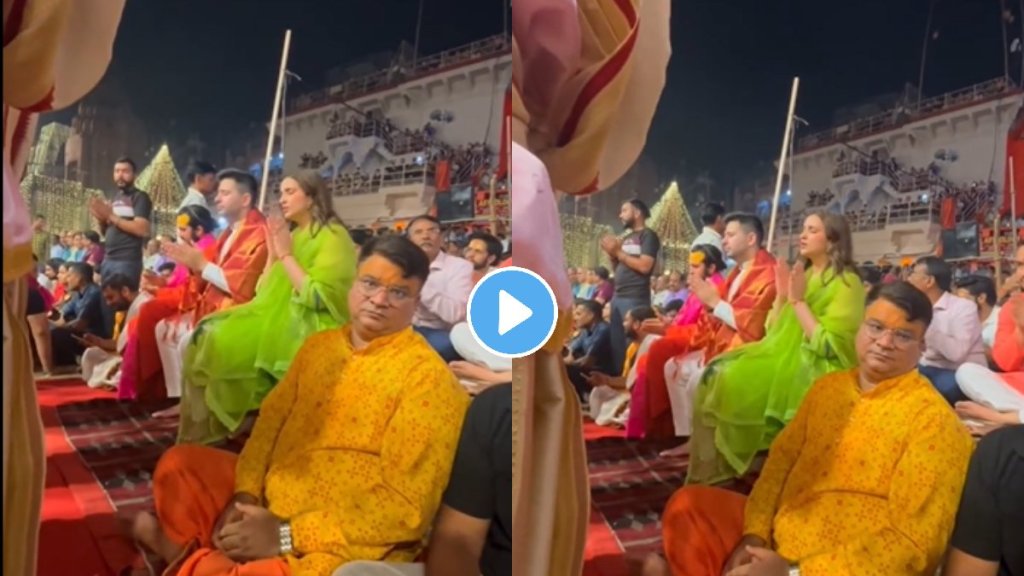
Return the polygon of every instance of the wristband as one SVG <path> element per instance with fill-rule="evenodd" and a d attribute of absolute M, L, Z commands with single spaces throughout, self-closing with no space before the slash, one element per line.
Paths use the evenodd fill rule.
<path fill-rule="evenodd" d="M 279 531 L 279 539 L 280 555 L 284 556 L 292 553 L 293 549 L 293 542 L 291 524 L 286 521 L 280 524 Z"/>

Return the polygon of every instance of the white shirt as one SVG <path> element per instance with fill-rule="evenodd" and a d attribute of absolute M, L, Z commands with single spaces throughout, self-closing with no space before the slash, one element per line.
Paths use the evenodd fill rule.
<path fill-rule="evenodd" d="M 713 245 L 721 251 L 723 250 L 722 237 L 717 231 L 712 228 L 705 226 L 702 231 L 691 244 L 691 250 L 697 246 L 702 245 Z"/>
<path fill-rule="evenodd" d="M 986 320 L 982 324 L 982 340 L 986 348 L 990 349 L 993 347 L 1001 308 L 1000 306 L 995 306 Z"/>
<path fill-rule="evenodd" d="M 431 264 L 428 278 L 421 291 L 421 299 L 412 323 L 419 327 L 449 330 L 455 325 L 465 320 L 469 295 L 473 288 L 473 267 L 470 262 L 462 258 L 448 255 L 441 251 Z"/>
<path fill-rule="evenodd" d="M 189 186 L 187 193 L 178 208 L 179 211 L 184 208 L 191 205 L 197 205 L 209 209 L 209 206 L 205 196 L 197 190 Z"/>

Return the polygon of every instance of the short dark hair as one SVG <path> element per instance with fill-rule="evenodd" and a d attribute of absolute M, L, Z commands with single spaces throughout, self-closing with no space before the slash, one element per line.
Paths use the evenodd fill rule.
<path fill-rule="evenodd" d="M 610 272 L 606 267 L 602 266 L 597 266 L 594 270 L 595 275 L 596 275 L 602 280 L 608 280 L 610 277 Z"/>
<path fill-rule="evenodd" d="M 684 306 L 684 301 L 680 299 L 673 299 L 665 304 L 662 309 L 664 313 L 671 312 L 678 312 Z"/>
<path fill-rule="evenodd" d="M 863 281 L 873 286 L 881 282 L 883 274 L 881 269 L 873 265 L 869 266 L 860 266 L 860 275 Z"/>
<path fill-rule="evenodd" d="M 87 230 L 83 232 L 83 236 L 92 242 L 92 243 L 97 244 L 101 243 L 101 238 L 98 232 L 94 230 Z"/>
<path fill-rule="evenodd" d="M 177 265 L 173 262 L 169 261 L 161 263 L 157 268 L 157 271 L 160 272 L 166 271 L 173 272 L 176 268 Z"/>
<path fill-rule="evenodd" d="M 701 253 L 704 257 L 704 262 L 705 266 L 713 265 L 716 273 L 720 273 L 724 272 L 726 265 L 722 252 L 718 247 L 708 244 L 701 244 L 691 248 L 691 253 Z"/>
<path fill-rule="evenodd" d="M 349 230 L 350 236 L 355 244 L 362 247 L 369 239 L 373 237 L 373 231 L 365 228 L 354 228 L 356 229 Z"/>
<path fill-rule="evenodd" d="M 246 193 L 255 198 L 259 184 L 256 178 L 248 172 L 234 168 L 226 168 L 217 173 L 217 179 L 218 183 L 224 180 L 232 180 L 241 188 L 243 193 Z"/>
<path fill-rule="evenodd" d="M 920 266 L 924 266 L 927 274 L 933 277 L 940 289 L 948 292 L 951 288 L 953 273 L 951 267 L 943 259 L 936 256 L 925 256 L 920 258 L 914 263 L 914 267 Z"/>
<path fill-rule="evenodd" d="M 899 308 L 906 313 L 910 322 L 922 322 L 927 330 L 933 318 L 933 306 L 930 300 L 926 295 L 911 284 L 905 281 L 897 281 L 892 283 L 876 285 L 868 292 L 865 305 L 869 306 L 879 299 L 883 299 Z"/>
<path fill-rule="evenodd" d="M 639 306 L 629 310 L 628 313 L 631 318 L 634 322 L 640 322 L 657 317 L 654 310 L 651 306 Z"/>
<path fill-rule="evenodd" d="M 198 160 L 191 163 L 187 172 L 187 177 L 189 182 L 193 182 L 198 177 L 217 173 L 217 169 L 210 163 L 202 160 Z"/>
<path fill-rule="evenodd" d="M 46 261 L 45 266 L 52 268 L 56 273 L 59 269 L 59 268 L 65 264 L 65 260 L 58 258 L 53 258 Z"/>
<path fill-rule="evenodd" d="M 651 217 L 651 212 L 647 204 L 638 198 L 633 198 L 626 201 L 626 203 L 632 206 L 641 213 L 641 215 L 645 220 Z"/>
<path fill-rule="evenodd" d="M 720 218 L 724 217 L 726 213 L 724 206 L 718 203 L 711 202 L 705 205 L 701 218 L 702 225 L 708 226 L 712 225 Z"/>
<path fill-rule="evenodd" d="M 105 290 L 111 290 L 119 292 L 126 288 L 133 292 L 139 291 L 139 279 L 130 277 L 131 276 L 121 273 L 115 273 L 107 277 L 103 278 L 101 288 Z"/>
<path fill-rule="evenodd" d="M 126 156 L 122 156 L 117 159 L 114 164 L 115 166 L 118 164 L 126 164 L 131 166 L 133 173 L 137 171 L 137 166 L 134 160 Z"/>
<path fill-rule="evenodd" d="M 982 295 L 986 295 L 986 300 L 989 305 L 995 305 L 997 302 L 997 293 L 995 284 L 992 278 L 980 275 L 970 275 L 960 279 L 956 283 L 956 288 L 966 290 L 970 293 L 972 297 L 976 298 Z"/>
<path fill-rule="evenodd" d="M 742 212 L 735 212 L 728 214 L 725 218 L 725 223 L 737 222 L 746 232 L 755 234 L 757 241 L 759 247 L 763 245 L 765 234 L 764 226 L 761 220 L 754 214 Z"/>
<path fill-rule="evenodd" d="M 595 300 L 587 299 L 578 299 L 575 304 L 584 308 L 591 312 L 598 320 L 601 320 L 603 316 L 603 305 Z"/>
<path fill-rule="evenodd" d="M 494 257 L 496 263 L 501 259 L 504 249 L 501 241 L 491 234 L 484 232 L 474 232 L 468 237 L 468 241 L 479 240 L 485 243 L 488 254 Z"/>
<path fill-rule="evenodd" d="M 68 268 L 69 272 L 78 274 L 83 277 L 86 281 L 91 283 L 95 272 L 93 266 L 84 262 L 74 262 L 69 264 Z"/>
<path fill-rule="evenodd" d="M 414 224 L 420 221 L 426 220 L 431 222 L 441 229 L 441 224 L 439 220 L 435 217 L 431 215 L 427 214 L 423 214 L 415 217 L 410 220 L 405 227 L 405 231 L 408 232 Z"/>
<path fill-rule="evenodd" d="M 360 264 L 374 255 L 382 256 L 401 269 L 403 273 L 403 278 L 415 278 L 425 283 L 430 272 L 430 262 L 425 253 L 420 247 L 404 236 L 398 235 L 387 235 L 370 238 L 361 248 L 358 260 Z"/>

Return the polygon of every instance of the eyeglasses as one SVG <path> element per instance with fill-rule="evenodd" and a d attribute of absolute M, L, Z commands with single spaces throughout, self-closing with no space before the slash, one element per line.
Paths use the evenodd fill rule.
<path fill-rule="evenodd" d="M 399 287 L 390 287 L 382 284 L 372 278 L 365 277 L 357 280 L 357 285 L 362 293 L 369 298 L 373 298 L 383 291 L 387 290 L 387 299 L 389 303 L 396 306 L 404 303 L 414 296 L 407 290 Z"/>
<path fill-rule="evenodd" d="M 892 336 L 893 346 L 900 349 L 906 349 L 920 341 L 919 337 L 909 331 L 898 329 L 889 329 L 877 321 L 869 320 L 863 324 L 868 335 L 872 340 L 879 340 L 887 333 Z"/>

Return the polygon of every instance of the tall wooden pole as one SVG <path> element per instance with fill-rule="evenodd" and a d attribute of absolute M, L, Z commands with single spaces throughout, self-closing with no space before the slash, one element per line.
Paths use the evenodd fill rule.
<path fill-rule="evenodd" d="M 795 108 L 799 86 L 799 77 L 794 77 L 792 87 L 786 122 L 785 131 L 780 154 L 774 193 L 766 248 L 770 251 L 772 250 L 776 226 L 777 215 L 783 179 L 786 169 L 786 158 L 789 151 L 790 140 L 793 136 L 793 128 Z"/>
<path fill-rule="evenodd" d="M 292 32 L 290 29 L 286 31 L 277 85 L 271 119 L 268 142 L 263 167 L 263 175 L 258 206 L 261 211 L 264 209 L 270 176 L 270 166 L 282 104 L 283 88 L 286 77 L 287 67 Z"/>

